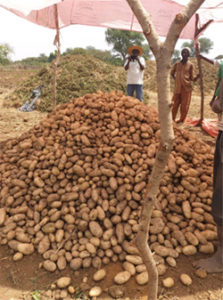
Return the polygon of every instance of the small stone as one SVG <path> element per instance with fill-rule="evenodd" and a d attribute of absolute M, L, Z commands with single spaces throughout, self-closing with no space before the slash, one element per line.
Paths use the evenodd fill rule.
<path fill-rule="evenodd" d="M 83 291 L 86 291 L 90 289 L 90 285 L 87 283 L 83 283 L 83 281 L 80 285 L 80 289 Z"/>
<path fill-rule="evenodd" d="M 52 289 L 50 290 L 55 290 L 56 286 L 56 284 L 54 282 L 53 284 L 51 284 L 50 288 Z"/>
<path fill-rule="evenodd" d="M 45 295 L 47 298 L 51 298 L 52 294 L 52 291 L 51 290 L 47 290 L 45 293 Z"/>
<path fill-rule="evenodd" d="M 108 288 L 108 292 L 110 296 L 116 299 L 117 298 L 123 298 L 125 294 L 125 287 L 116 285 L 114 285 Z"/>
<path fill-rule="evenodd" d="M 101 295 L 102 291 L 102 289 L 98 286 L 94 286 L 94 287 L 90 289 L 89 294 L 90 297 L 96 297 Z"/>

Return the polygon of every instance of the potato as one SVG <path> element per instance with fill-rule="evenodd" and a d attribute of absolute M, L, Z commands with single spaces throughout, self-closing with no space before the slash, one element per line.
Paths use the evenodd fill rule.
<path fill-rule="evenodd" d="M 184 274 L 184 273 L 180 275 L 180 279 L 183 284 L 187 286 L 191 285 L 192 284 L 192 280 L 190 276 L 186 274 Z"/>
<path fill-rule="evenodd" d="M 188 201 L 183 201 L 182 204 L 182 209 L 185 217 L 189 219 L 191 218 L 191 209 L 190 202 Z"/>
<path fill-rule="evenodd" d="M 6 220 L 6 212 L 5 208 L 0 208 L 0 226 L 3 226 Z"/>
<path fill-rule="evenodd" d="M 29 243 L 18 243 L 17 249 L 19 253 L 20 252 L 25 255 L 29 255 L 33 253 L 34 252 L 34 248 L 33 244 Z"/>
<path fill-rule="evenodd" d="M 131 275 L 128 271 L 122 271 L 115 275 L 114 280 L 115 283 L 121 285 L 125 283 L 130 279 Z"/>
<path fill-rule="evenodd" d="M 215 232 L 211 230 L 205 230 L 200 233 L 205 237 L 206 240 L 214 240 L 218 239 L 217 232 Z"/>
<path fill-rule="evenodd" d="M 50 243 L 49 238 L 48 236 L 44 236 L 39 243 L 38 248 L 38 253 L 42 254 L 46 252 L 50 247 Z"/>
<path fill-rule="evenodd" d="M 56 269 L 56 264 L 53 262 L 49 260 L 45 260 L 43 263 L 43 268 L 48 271 L 50 272 L 54 272 Z"/>
<path fill-rule="evenodd" d="M 35 247 L 45 261 L 43 267 L 51 271 L 64 269 L 68 262 L 72 270 L 91 267 L 100 269 L 102 264 L 120 261 L 130 274 L 141 273 L 137 278 L 142 278 L 141 283 L 147 276 L 142 275 L 146 270 L 135 244 L 135 237 L 140 228 L 140 217 L 144 195 L 155 159 L 156 152 L 160 145 L 160 129 L 157 114 L 153 109 L 144 106 L 136 99 L 124 95 L 120 92 L 105 93 L 100 92 L 93 94 L 88 94 L 67 104 L 61 104 L 37 126 L 18 138 L 10 140 L 3 144 L 0 154 L 0 244 L 6 244 L 18 254 L 18 247 L 24 247 L 23 252 L 27 252 L 26 246 L 20 244 L 30 244 L 33 252 Z M 155 208 L 152 213 L 149 241 L 157 265 L 159 276 L 167 271 L 166 263 L 172 267 L 176 266 L 176 259 L 182 252 L 188 255 L 198 249 L 202 252 L 211 252 L 214 246 L 208 243 L 216 238 L 216 227 L 211 214 L 212 174 L 213 152 L 209 146 L 202 143 L 180 128 L 174 128 L 176 139 L 161 181 L 157 199 L 160 203 L 161 209 Z"/>
<path fill-rule="evenodd" d="M 148 273 L 149 272 L 145 271 L 141 273 L 140 273 L 135 276 L 135 279 L 138 285 L 143 285 L 147 284 L 149 280 Z"/>
<path fill-rule="evenodd" d="M 200 245 L 199 248 L 199 252 L 207 254 L 210 254 L 214 252 L 214 247 L 212 243 L 210 242 L 206 243 L 208 244 Z"/>
<path fill-rule="evenodd" d="M 58 287 L 58 288 L 62 289 L 67 287 L 69 286 L 71 282 L 71 278 L 69 277 L 63 277 L 59 278 L 56 282 L 56 283 Z"/>
<path fill-rule="evenodd" d="M 168 277 L 162 280 L 162 282 L 163 286 L 167 288 L 170 288 L 174 286 L 174 279 L 170 277 Z"/>
<path fill-rule="evenodd" d="M 106 270 L 105 269 L 101 269 L 99 270 L 95 273 L 93 275 L 93 280 L 96 281 L 100 281 L 104 279 L 106 275 Z"/>
<path fill-rule="evenodd" d="M 188 242 L 194 246 L 197 246 L 199 243 L 199 241 L 195 235 L 191 232 L 185 232 L 185 234 L 184 234 L 186 239 L 187 239 Z"/>
<path fill-rule="evenodd" d="M 183 254 L 187 256 L 194 255 L 197 253 L 197 250 L 195 246 L 191 245 L 186 245 L 188 246 L 183 247 L 182 252 L 183 250 Z"/>

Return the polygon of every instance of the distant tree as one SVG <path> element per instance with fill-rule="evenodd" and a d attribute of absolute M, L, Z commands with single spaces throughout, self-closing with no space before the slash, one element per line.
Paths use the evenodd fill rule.
<path fill-rule="evenodd" d="M 178 61 L 181 60 L 181 51 L 176 49 L 175 49 L 172 56 L 172 60 L 171 58 L 173 64 Z"/>
<path fill-rule="evenodd" d="M 0 44 L 0 64 L 5 65 L 10 63 L 11 61 L 9 56 L 13 53 L 13 51 L 11 47 L 7 44 Z"/>
<path fill-rule="evenodd" d="M 37 57 L 28 57 L 23 59 L 19 61 L 14 62 L 17 63 L 19 63 L 26 66 L 40 66 L 49 62 L 49 59 L 50 55 L 49 57 L 42 53 Z"/>
<path fill-rule="evenodd" d="M 214 44 L 210 39 L 203 37 L 198 40 L 200 43 L 200 51 L 201 53 L 205 53 L 208 54 L 211 49 L 212 49 Z M 196 52 L 194 46 L 194 42 L 192 41 L 188 42 L 186 42 L 182 44 L 182 48 L 187 47 L 189 47 L 191 50 L 191 57 L 195 57 L 196 56 Z"/>
<path fill-rule="evenodd" d="M 113 47 L 112 51 L 116 54 L 124 61 L 127 55 L 127 51 L 130 46 L 133 45 L 137 45 L 143 47 L 143 42 L 145 41 L 144 37 L 142 33 L 128 31 L 113 29 L 107 29 L 105 33 L 105 38 L 108 44 L 113 45 Z M 147 49 L 149 52 L 149 47 Z"/>
<path fill-rule="evenodd" d="M 51 52 L 48 58 L 48 62 L 52 62 L 56 57 L 56 51 L 54 52 L 55 53 Z"/>
<path fill-rule="evenodd" d="M 223 59 L 223 55 L 219 55 L 214 58 L 218 60 L 219 59 Z"/>
<path fill-rule="evenodd" d="M 48 56 L 44 55 L 46 54 L 41 53 L 38 58 L 38 60 L 40 63 L 44 63 L 48 62 Z"/>
<path fill-rule="evenodd" d="M 67 48 L 65 52 L 64 51 L 62 55 L 71 54 L 75 55 L 79 54 L 86 55 L 86 49 L 82 48 Z"/>
<path fill-rule="evenodd" d="M 143 43 L 142 47 L 144 51 L 142 56 L 146 59 L 148 59 L 152 58 L 153 55 L 148 44 L 148 43 L 144 44 Z"/>
<path fill-rule="evenodd" d="M 119 56 L 118 58 L 117 55 L 112 55 L 111 51 L 107 50 L 103 50 L 97 49 L 92 46 L 87 46 L 86 49 L 82 48 L 68 48 L 62 55 L 72 54 L 73 55 L 79 55 L 77 54 L 84 55 L 90 55 L 105 62 L 115 65 L 122 65 L 123 63 Z"/>

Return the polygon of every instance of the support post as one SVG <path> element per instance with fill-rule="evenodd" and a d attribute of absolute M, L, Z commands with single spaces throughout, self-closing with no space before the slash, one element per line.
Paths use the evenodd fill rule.
<path fill-rule="evenodd" d="M 56 35 L 54 41 L 54 45 L 55 45 L 57 49 L 57 53 L 56 58 L 53 64 L 53 71 L 54 69 L 53 76 L 53 87 L 52 85 L 53 91 L 52 90 L 53 97 L 52 101 L 53 111 L 56 107 L 56 99 L 57 81 L 57 68 L 59 64 L 60 60 L 60 34 L 59 27 L 58 12 L 58 8 L 56 3 L 54 6 L 54 11 L 56 26 Z"/>
<path fill-rule="evenodd" d="M 198 125 L 202 125 L 202 122 L 204 118 L 204 88 L 203 77 L 203 73 L 201 63 L 199 42 L 198 40 L 199 36 L 208 26 L 214 20 L 210 20 L 204 24 L 204 25 L 199 28 L 198 24 L 199 22 L 199 16 L 200 15 L 196 14 L 195 23 L 194 46 L 196 51 L 196 55 L 198 67 L 200 78 L 199 77 L 201 98 L 200 113 L 200 119 Z"/>

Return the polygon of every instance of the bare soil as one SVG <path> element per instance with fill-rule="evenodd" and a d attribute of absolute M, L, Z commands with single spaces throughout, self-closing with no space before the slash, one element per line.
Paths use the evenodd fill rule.
<path fill-rule="evenodd" d="M 0 300 L 5 300 L 55 299 L 52 291 L 51 296 L 42 295 L 42 291 L 49 290 L 51 285 L 57 279 L 63 276 L 70 276 L 74 287 L 79 288 L 84 291 L 95 284 L 92 279 L 93 274 L 95 270 L 91 268 L 74 272 L 69 268 L 61 272 L 57 271 L 53 273 L 46 272 L 44 269 L 40 268 L 42 260 L 41 256 L 35 253 L 33 255 L 24 257 L 21 261 L 15 262 L 12 259 L 12 253 L 7 246 L 0 246 Z M 223 274 L 210 274 L 204 279 L 198 278 L 195 274 L 195 270 L 192 265 L 192 262 L 200 258 L 208 257 L 208 255 L 199 254 L 189 257 L 182 255 L 178 258 L 176 268 L 169 267 L 165 275 L 161 276 L 159 282 L 159 300 L 223 300 Z M 8 93 L 17 86 L 30 75 L 30 72 L 24 72 L 24 70 L 10 70 L 7 72 L 0 69 L 0 143 L 6 141 L 7 139 L 17 137 L 37 124 L 41 119 L 46 117 L 46 113 L 41 113 L 37 111 L 29 112 L 20 112 L 14 108 L 6 108 L 2 106 L 2 96 Z M 98 299 L 102 300 L 113 299 L 108 296 L 107 289 L 114 284 L 113 279 L 114 275 L 121 270 L 121 263 L 112 263 L 104 267 L 107 271 L 107 275 L 105 279 L 99 283 L 104 292 Z M 121 299 L 136 300 L 146 300 L 146 286 L 138 286 L 132 277 L 125 286 L 125 297 Z M 193 127 L 181 125 L 184 128 L 189 130 L 195 134 L 200 138 L 214 147 L 215 139 L 207 134 L 199 127 Z M 193 95 L 192 101 L 188 117 L 199 118 L 200 103 L 199 96 Z M 173 277 L 175 282 L 174 288 L 168 289 L 162 287 L 162 279 L 170 276 Z M 191 286 L 184 286 L 179 279 L 181 273 L 186 273 L 191 276 L 193 282 Z M 213 119 L 216 116 L 209 110 L 208 103 L 211 96 L 205 98 L 205 118 Z M 155 93 L 149 92 L 149 97 L 148 101 L 150 105 L 155 106 L 157 102 Z M 33 295 L 35 290 L 38 295 L 38 299 Z M 74 299 L 71 296 L 65 299 Z M 80 295 L 78 299 L 83 299 Z"/>

